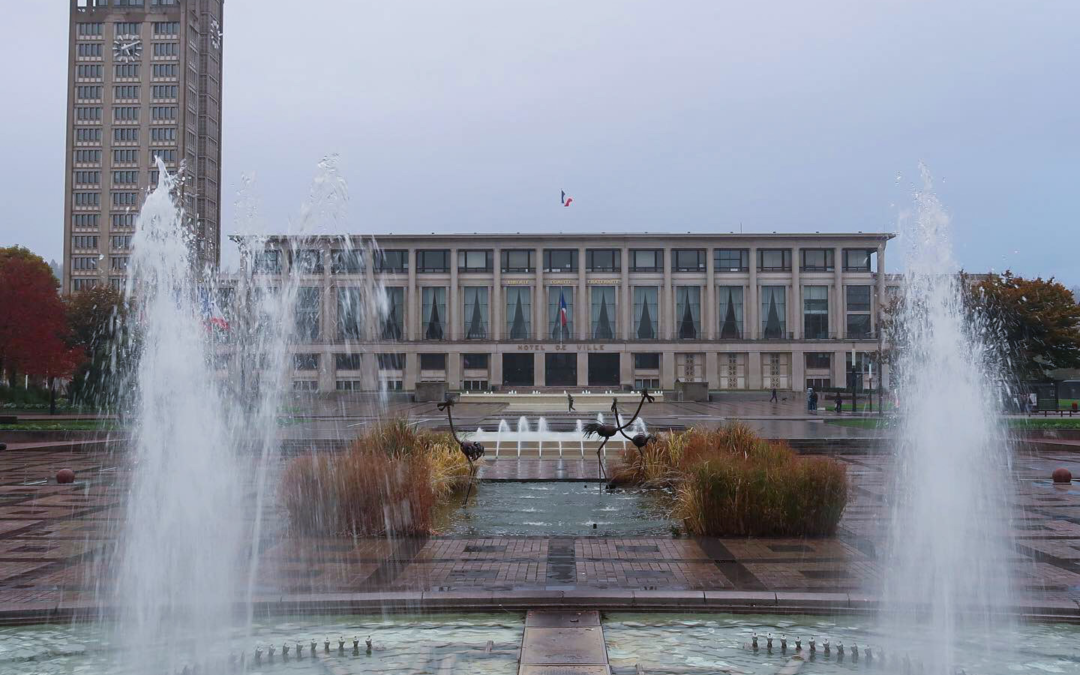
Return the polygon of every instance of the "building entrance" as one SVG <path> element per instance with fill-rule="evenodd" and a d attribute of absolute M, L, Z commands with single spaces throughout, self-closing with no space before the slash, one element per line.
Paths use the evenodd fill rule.
<path fill-rule="evenodd" d="M 545 381 L 547 386 L 577 386 L 577 355 L 573 353 L 545 354 Z"/>
<path fill-rule="evenodd" d="M 503 355 L 503 385 L 508 386 L 534 386 L 534 355 L 530 353 L 521 354 L 509 353 Z"/>
<path fill-rule="evenodd" d="M 620 386 L 620 354 L 589 354 L 588 361 L 588 382 L 590 386 Z"/>

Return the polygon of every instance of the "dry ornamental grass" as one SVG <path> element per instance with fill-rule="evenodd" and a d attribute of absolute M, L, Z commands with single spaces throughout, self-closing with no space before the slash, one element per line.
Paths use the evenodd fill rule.
<path fill-rule="evenodd" d="M 305 533 L 346 534 L 357 536 L 377 536 L 386 535 L 415 536 L 431 533 L 434 507 L 470 481 L 469 464 L 449 434 L 414 429 L 402 420 L 383 422 L 371 428 L 356 439 L 348 450 L 340 454 L 314 454 L 293 458 L 285 469 L 280 488 L 282 502 L 289 516 L 291 526 Z"/>
<path fill-rule="evenodd" d="M 825 536 L 834 534 L 847 502 L 846 465 L 826 457 L 800 457 L 785 444 L 763 440 L 745 425 L 734 423 L 716 430 L 692 429 L 682 432 L 662 434 L 641 452 L 627 450 L 615 479 L 617 483 L 674 488 L 677 494 L 674 516 L 682 520 L 690 534 L 713 536 Z"/>

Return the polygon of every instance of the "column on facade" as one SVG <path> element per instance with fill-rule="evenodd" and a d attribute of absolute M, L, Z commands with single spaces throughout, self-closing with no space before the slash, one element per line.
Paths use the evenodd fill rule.
<path fill-rule="evenodd" d="M 375 252 L 369 247 L 364 250 L 364 264 L 362 273 L 364 277 L 363 289 L 376 289 L 373 254 Z M 364 340 L 371 342 L 376 342 L 380 340 L 382 328 L 381 321 L 376 320 L 370 325 L 366 325 L 362 327 L 362 335 Z M 369 353 L 361 360 L 374 360 L 374 355 Z M 374 298 L 364 300 L 374 302 Z"/>
<path fill-rule="evenodd" d="M 408 272 L 407 305 L 404 319 L 406 324 L 404 333 L 409 341 L 419 341 L 421 333 L 419 328 L 420 322 L 419 293 L 417 287 L 417 278 L 415 249 L 411 248 L 407 250 L 408 262 Z"/>
<path fill-rule="evenodd" d="M 533 301 L 533 313 L 534 335 L 536 340 L 541 341 L 545 340 L 547 336 L 546 329 L 547 291 L 544 284 L 544 266 L 543 247 L 537 247 L 535 254 L 535 289 Z"/>
<path fill-rule="evenodd" d="M 633 355 L 630 351 L 625 351 L 620 354 L 620 386 L 632 386 L 634 382 L 633 373 Z"/>
<path fill-rule="evenodd" d="M 842 247 L 836 247 L 834 251 L 834 292 L 833 296 L 830 300 L 831 314 L 834 318 L 832 331 L 829 331 L 838 339 L 842 339 L 845 335 L 844 306 L 843 269 L 843 251 Z"/>
<path fill-rule="evenodd" d="M 798 246 L 792 248 L 791 279 L 791 297 L 789 315 L 789 332 L 792 333 L 794 339 L 798 340 L 802 338 L 802 313 L 803 309 L 802 298 L 802 291 L 800 277 L 800 250 Z"/>
<path fill-rule="evenodd" d="M 791 389 L 795 391 L 805 391 L 806 387 L 805 366 L 806 361 L 805 352 L 793 347 L 791 358 Z"/>
<path fill-rule="evenodd" d="M 747 355 L 747 374 L 746 372 L 748 389 L 759 389 L 763 388 L 762 353 L 759 351 L 760 347 L 751 347 L 751 351 Z"/>
<path fill-rule="evenodd" d="M 493 267 L 493 281 L 489 296 L 489 334 L 492 341 L 496 342 L 501 339 L 503 328 L 503 316 L 504 300 L 502 296 L 501 263 L 501 249 L 496 248 L 493 253 L 494 262 Z"/>
<path fill-rule="evenodd" d="M 446 374 L 449 390 L 460 390 L 462 386 L 462 356 L 456 347 L 447 351 L 446 356 Z"/>
<path fill-rule="evenodd" d="M 672 247 L 664 247 L 663 252 L 663 258 L 662 269 L 664 273 L 663 297 L 661 301 L 664 310 L 660 313 L 659 330 L 661 339 L 668 341 L 675 339 L 675 315 L 672 278 L 674 268 L 671 261 Z"/>
<path fill-rule="evenodd" d="M 499 352 L 497 346 L 494 345 L 489 357 L 489 386 L 493 388 L 502 386 L 503 382 L 503 372 L 502 353 Z"/>
<path fill-rule="evenodd" d="M 534 352 L 534 385 L 540 387 L 546 386 L 546 365 L 545 352 L 541 351 Z"/>
<path fill-rule="evenodd" d="M 621 298 L 616 309 L 619 320 L 619 337 L 623 340 L 630 340 L 633 334 L 632 327 L 632 316 L 633 312 L 632 297 L 629 281 L 629 247 L 623 246 L 620 253 L 621 269 L 621 285 L 620 290 Z"/>
<path fill-rule="evenodd" d="M 331 346 L 338 341 L 337 326 L 337 306 L 336 289 L 332 286 L 330 254 L 329 245 L 324 242 L 321 253 L 324 262 L 320 284 L 320 324 L 319 341 L 322 345 L 319 350 L 319 378 L 318 389 L 323 392 L 335 390 L 336 365 L 334 361 Z"/>
<path fill-rule="evenodd" d="M 746 325 L 744 327 L 745 338 L 749 340 L 758 340 L 760 333 L 760 323 L 758 317 L 759 312 L 757 270 L 757 248 L 752 246 L 749 250 L 749 281 L 744 309 Z"/>
<path fill-rule="evenodd" d="M 710 386 L 714 388 L 719 386 L 718 356 L 714 345 L 710 345 L 705 354 L 705 368 L 704 379 Z"/>
<path fill-rule="evenodd" d="M 662 353 L 661 358 L 660 383 L 661 389 L 668 390 L 674 389 L 676 364 L 674 359 L 678 358 L 678 353 L 670 348 Z"/>
<path fill-rule="evenodd" d="M 705 299 L 706 305 L 702 314 L 702 320 L 707 323 L 703 334 L 711 341 L 716 339 L 717 335 L 718 319 L 716 315 L 717 309 L 715 274 L 715 257 L 710 248 L 706 248 L 706 288 Z M 715 362 L 715 352 L 713 356 Z"/>
<path fill-rule="evenodd" d="M 885 242 L 879 244 L 877 251 L 876 294 L 876 306 L 871 314 L 872 328 L 876 336 L 880 326 L 881 314 L 887 306 L 887 295 L 885 265 Z"/>
<path fill-rule="evenodd" d="M 833 387 L 837 387 L 843 389 L 847 387 L 847 383 L 846 372 L 847 372 L 846 363 L 847 356 L 850 352 L 842 349 L 833 353 L 832 376 L 832 383 Z"/>
<path fill-rule="evenodd" d="M 577 368 L 577 386 L 584 388 L 588 386 L 588 353 L 583 351 L 579 351 L 576 356 Z"/>
<path fill-rule="evenodd" d="M 582 340 L 590 339 L 591 331 L 590 302 L 588 298 L 586 252 L 586 248 L 583 246 L 578 248 L 578 279 L 575 303 L 576 327 L 577 339 Z"/>
<path fill-rule="evenodd" d="M 448 291 L 448 301 L 450 308 L 448 312 L 449 316 L 449 330 L 445 333 L 451 341 L 463 340 L 464 334 L 461 329 L 462 321 L 461 322 L 462 311 L 461 304 L 459 300 L 459 289 L 458 272 L 457 249 L 453 247 L 450 251 L 450 287 Z"/>

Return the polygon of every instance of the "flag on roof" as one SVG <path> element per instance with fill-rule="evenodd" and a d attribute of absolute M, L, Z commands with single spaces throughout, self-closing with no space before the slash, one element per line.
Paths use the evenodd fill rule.
<path fill-rule="evenodd" d="M 565 191 L 561 191 L 561 202 L 564 207 L 568 207 L 572 202 L 573 198 L 566 195 Z"/>

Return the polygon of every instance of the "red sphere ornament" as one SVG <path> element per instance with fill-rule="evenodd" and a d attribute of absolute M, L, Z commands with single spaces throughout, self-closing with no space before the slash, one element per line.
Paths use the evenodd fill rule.
<path fill-rule="evenodd" d="M 1072 479 L 1072 474 L 1067 468 L 1061 467 L 1063 468 L 1058 468 L 1053 471 L 1052 476 L 1053 482 L 1057 484 L 1064 484 L 1071 483 Z"/>
<path fill-rule="evenodd" d="M 69 484 L 75 482 L 75 471 L 65 468 L 58 471 L 56 475 L 56 480 L 58 484 Z"/>

